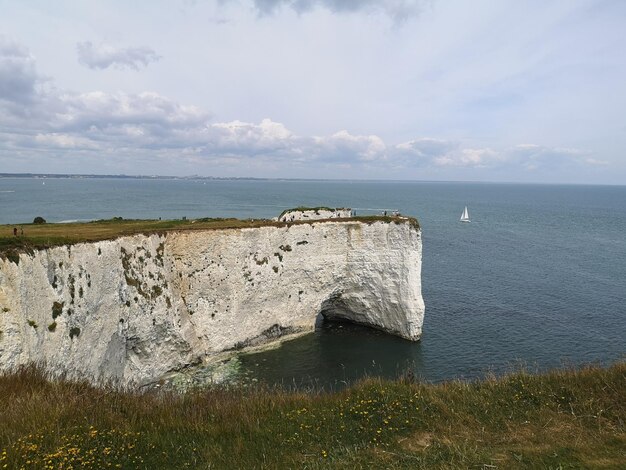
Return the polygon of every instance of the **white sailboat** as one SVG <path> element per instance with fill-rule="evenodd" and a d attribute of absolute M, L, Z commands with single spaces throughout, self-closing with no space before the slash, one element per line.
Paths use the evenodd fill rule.
<path fill-rule="evenodd" d="M 470 222 L 470 220 L 468 210 L 466 205 L 460 219 L 461 222 Z"/>

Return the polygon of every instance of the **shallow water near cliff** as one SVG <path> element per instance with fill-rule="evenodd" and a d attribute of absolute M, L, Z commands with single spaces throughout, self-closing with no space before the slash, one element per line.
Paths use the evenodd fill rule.
<path fill-rule="evenodd" d="M 426 311 L 422 341 L 413 343 L 356 325 L 323 323 L 313 333 L 282 344 L 277 348 L 238 357 L 235 378 L 299 386 L 336 389 L 364 375 L 394 377 L 408 369 L 416 376 L 429 381 L 481 377 L 487 372 L 502 373 L 522 362 L 535 369 L 590 363 L 607 364 L 626 357 L 626 187 L 404 182 L 141 180 L 131 179 L 47 179 L 44 186 L 42 180 L 0 178 L 0 223 L 28 222 L 41 215 L 49 221 L 85 220 L 115 217 L 134 218 L 229 217 L 252 218 L 273 217 L 286 208 L 302 205 L 348 206 L 364 214 L 396 209 L 418 217 L 424 231 L 423 289 Z M 468 206 L 472 222 L 466 225 L 458 221 L 464 206 Z"/>

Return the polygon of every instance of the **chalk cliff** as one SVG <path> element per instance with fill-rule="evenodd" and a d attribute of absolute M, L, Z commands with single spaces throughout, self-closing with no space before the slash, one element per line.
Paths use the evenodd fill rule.
<path fill-rule="evenodd" d="M 351 218 L 354 212 L 348 208 L 336 208 L 336 209 L 320 207 L 311 209 L 307 208 L 286 210 L 279 217 L 279 222 L 305 221 L 340 218 Z"/>
<path fill-rule="evenodd" d="M 109 380 L 128 385 L 141 385 L 157 379 L 163 374 L 226 350 L 258 344 L 283 336 L 313 330 L 317 315 L 344 319 L 378 328 L 413 341 L 420 338 L 424 308 L 421 292 L 421 233 L 410 220 L 364 222 L 340 220 L 238 229 L 194 230 L 122 237 L 118 239 L 57 247 L 20 254 L 19 263 L 0 258 L 0 369 L 5 370 L 32 362 L 44 362 L 49 370 L 100 382 Z"/>

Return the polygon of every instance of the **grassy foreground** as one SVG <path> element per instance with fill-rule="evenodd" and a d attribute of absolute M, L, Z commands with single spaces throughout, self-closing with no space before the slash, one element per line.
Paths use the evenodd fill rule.
<path fill-rule="evenodd" d="M 366 380 L 344 391 L 331 394 L 311 394 L 262 389 L 219 388 L 178 394 L 170 393 L 128 393 L 94 388 L 84 383 L 45 380 L 43 373 L 31 368 L 0 377 L 0 468 L 213 468 L 312 468 L 366 469 L 383 468 L 622 468 L 626 458 L 626 362 L 605 369 L 591 368 L 575 371 L 558 371 L 536 376 L 523 373 L 476 383 L 417 384 L 407 380 L 392 381 Z"/>

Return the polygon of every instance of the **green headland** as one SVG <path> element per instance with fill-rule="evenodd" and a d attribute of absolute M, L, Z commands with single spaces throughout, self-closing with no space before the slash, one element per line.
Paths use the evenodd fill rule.
<path fill-rule="evenodd" d="M 0 256 L 11 258 L 14 254 L 35 249 L 42 249 L 57 246 L 113 239 L 125 236 L 140 234 L 165 233 L 172 231 L 195 230 L 214 230 L 237 229 L 270 226 L 283 227 L 288 225 L 305 224 L 313 224 L 323 222 L 352 222 L 372 223 L 378 221 L 390 223 L 409 223 L 419 229 L 418 219 L 407 217 L 383 216 L 356 216 L 358 217 L 296 221 L 288 223 L 267 219 L 205 218 L 189 220 L 185 219 L 171 220 L 131 220 L 119 218 L 89 222 L 65 223 L 39 223 L 0 225 Z"/>

